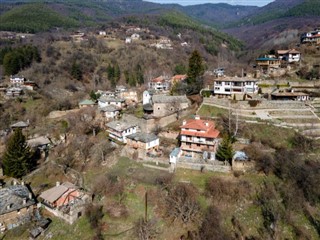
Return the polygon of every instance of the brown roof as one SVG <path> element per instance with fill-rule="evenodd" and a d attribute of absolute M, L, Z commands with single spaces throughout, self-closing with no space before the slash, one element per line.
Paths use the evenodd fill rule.
<path fill-rule="evenodd" d="M 205 120 L 199 119 L 190 119 L 183 125 L 179 127 L 185 129 L 190 129 L 204 131 L 206 132 L 198 132 L 187 130 L 181 130 L 181 135 L 195 136 L 200 137 L 212 138 L 216 138 L 219 136 L 220 132 L 216 129 L 215 128 L 215 123 L 212 121 Z"/>
<path fill-rule="evenodd" d="M 71 189 L 79 189 L 75 185 L 69 182 L 66 182 L 58 186 L 56 186 L 41 193 L 40 198 L 41 198 L 47 201 L 52 203 L 59 199 L 62 195 Z"/>

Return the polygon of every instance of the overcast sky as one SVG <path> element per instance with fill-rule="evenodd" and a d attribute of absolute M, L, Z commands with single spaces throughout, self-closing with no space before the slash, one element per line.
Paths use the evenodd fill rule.
<path fill-rule="evenodd" d="M 146 0 L 146 1 L 158 3 L 174 3 L 182 5 L 191 5 L 207 3 L 226 3 L 234 5 L 246 5 L 259 6 L 263 6 L 273 1 L 274 0 Z"/>

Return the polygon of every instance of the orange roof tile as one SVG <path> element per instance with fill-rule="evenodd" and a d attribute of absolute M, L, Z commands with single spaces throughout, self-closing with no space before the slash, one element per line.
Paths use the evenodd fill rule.
<path fill-rule="evenodd" d="M 181 130 L 181 135 L 195 136 L 199 137 L 214 138 L 218 137 L 220 133 L 216 128 L 215 130 L 215 123 L 212 121 L 205 120 L 201 119 L 190 119 L 184 125 L 180 126 L 180 128 L 187 129 L 200 130 L 206 132 L 198 132 L 187 130 Z"/>

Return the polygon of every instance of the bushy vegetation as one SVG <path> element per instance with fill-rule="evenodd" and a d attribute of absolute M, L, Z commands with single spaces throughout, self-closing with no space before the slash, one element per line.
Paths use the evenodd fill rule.
<path fill-rule="evenodd" d="M 6 75 L 13 75 L 17 73 L 21 70 L 28 67 L 32 64 L 33 61 L 38 62 L 42 61 L 41 60 L 41 56 L 39 51 L 37 47 L 28 45 L 16 48 L 14 48 L 6 47 L 0 50 L 0 64 L 2 64 L 4 68 L 4 71 Z"/>

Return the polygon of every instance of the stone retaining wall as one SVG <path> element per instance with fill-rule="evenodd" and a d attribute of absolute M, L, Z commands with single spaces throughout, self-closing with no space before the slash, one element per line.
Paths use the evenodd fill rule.
<path fill-rule="evenodd" d="M 208 104 L 208 105 L 212 104 L 223 108 L 227 108 L 232 107 L 230 108 L 245 109 L 249 110 L 268 109 L 300 109 L 309 108 L 307 107 L 305 102 L 295 101 L 274 101 L 262 100 L 258 103 L 256 107 L 250 107 L 249 102 L 247 101 L 242 101 L 232 102 L 231 100 L 225 99 L 214 98 L 210 97 L 212 98 L 204 98 L 203 100 L 203 104 Z"/>

